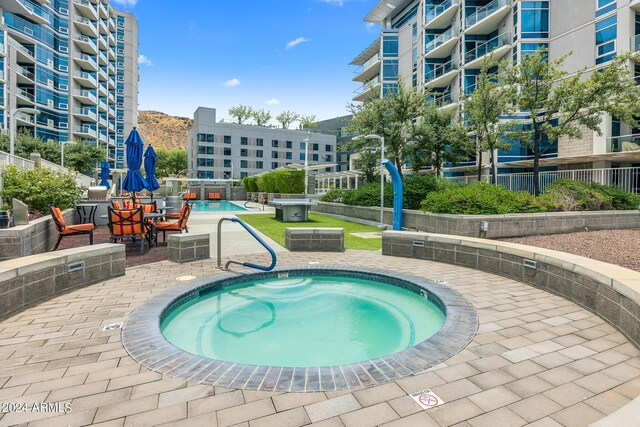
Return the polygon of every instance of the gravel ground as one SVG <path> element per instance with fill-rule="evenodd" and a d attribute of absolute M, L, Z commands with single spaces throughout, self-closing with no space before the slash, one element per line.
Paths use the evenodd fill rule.
<path fill-rule="evenodd" d="M 610 230 L 570 233 L 571 234 L 560 234 L 503 239 L 500 240 L 566 252 L 622 266 L 633 270 L 640 271 L 640 229 L 629 229 L 625 230 Z"/>

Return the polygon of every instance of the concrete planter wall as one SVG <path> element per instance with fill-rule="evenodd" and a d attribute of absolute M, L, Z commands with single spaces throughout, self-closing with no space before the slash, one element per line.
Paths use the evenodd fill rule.
<path fill-rule="evenodd" d="M 6 229 L 0 229 L 0 261 L 8 260 L 16 258 L 44 253 L 52 249 L 55 244 L 58 234 L 55 224 L 51 216 L 49 215 L 32 221 L 27 225 L 14 227 Z M 62 213 L 66 224 L 71 225 L 75 223 L 75 210 L 69 209 Z"/>
<path fill-rule="evenodd" d="M 432 233 L 445 234 L 473 237 L 480 237 L 481 223 L 486 223 L 487 231 L 483 237 L 492 238 L 501 238 L 574 232 L 587 230 L 640 228 L 640 211 L 605 211 L 583 212 L 565 212 L 522 214 L 494 215 L 457 215 L 435 214 L 412 210 L 403 210 L 403 228 Z M 366 207 L 350 206 L 337 203 L 319 202 L 319 204 L 310 208 L 314 212 L 323 213 L 348 217 L 375 222 L 379 222 L 380 216 L 380 207 Z M 385 208 L 384 216 L 386 224 L 392 224 L 392 208 Z"/>

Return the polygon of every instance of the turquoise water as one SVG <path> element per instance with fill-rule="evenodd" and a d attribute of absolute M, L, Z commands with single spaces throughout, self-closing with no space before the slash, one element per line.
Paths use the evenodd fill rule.
<path fill-rule="evenodd" d="M 374 358 L 400 351 L 419 343 L 436 333 L 444 323 L 444 313 L 427 299 L 404 289 L 374 281 L 335 276 L 320 276 L 265 279 L 233 286 L 201 296 L 182 305 L 168 315 L 161 325 L 162 332 L 172 344 L 188 352 L 215 359 L 250 364 L 297 367 L 322 366 L 350 363 Z"/>
<path fill-rule="evenodd" d="M 194 201 L 193 204 L 194 204 L 192 212 L 212 212 L 241 211 L 245 211 L 245 209 L 233 203 L 226 201 Z"/>

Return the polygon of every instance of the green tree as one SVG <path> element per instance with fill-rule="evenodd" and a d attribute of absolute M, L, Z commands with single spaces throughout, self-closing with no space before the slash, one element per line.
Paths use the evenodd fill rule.
<path fill-rule="evenodd" d="M 240 106 L 235 106 L 229 109 L 228 112 L 230 116 L 236 119 L 238 124 L 243 124 L 245 121 L 253 116 L 253 111 L 252 107 L 244 105 L 238 105 Z"/>
<path fill-rule="evenodd" d="M 29 134 L 26 130 L 22 130 L 16 134 L 14 145 L 14 151 L 15 155 L 24 158 L 29 159 L 31 153 L 38 153 L 41 155 L 42 159 L 59 164 L 61 160 L 61 152 L 59 143 L 55 142 L 46 142 Z M 0 151 L 10 152 L 10 139 L 8 133 L 0 133 Z"/>
<path fill-rule="evenodd" d="M 585 127 L 601 135 L 600 125 L 603 113 L 608 113 L 633 127 L 637 125 L 636 118 L 640 113 L 640 90 L 630 76 L 631 74 L 627 66 L 630 60 L 640 60 L 640 56 L 628 54 L 620 55 L 607 65 L 585 77 L 585 68 L 571 75 L 561 67 L 569 54 L 565 55 L 554 61 L 548 61 L 547 50 L 541 49 L 534 53 L 525 56 L 520 63 L 506 70 L 505 77 L 505 84 L 518 88 L 513 97 L 513 103 L 520 111 L 527 111 L 526 119 L 516 123 L 512 126 L 510 138 L 519 140 L 521 144 L 530 146 L 533 154 L 534 184 L 535 195 L 540 195 L 540 159 L 560 137 L 581 138 L 581 128 Z M 542 142 L 546 136 L 550 146 L 542 149 Z"/>
<path fill-rule="evenodd" d="M 441 176 L 444 163 L 455 163 L 467 159 L 474 147 L 465 126 L 456 119 L 457 114 L 455 110 L 439 108 L 434 102 L 426 107 L 423 114 L 419 119 L 413 130 L 413 138 L 407 148 L 407 158 L 411 163 L 412 169 L 417 172 L 421 166 L 432 166 L 436 172 L 436 176 Z"/>
<path fill-rule="evenodd" d="M 493 183 L 497 183 L 495 151 L 500 149 L 509 150 L 511 145 L 506 142 L 505 136 L 507 132 L 506 127 L 499 124 L 501 115 L 510 115 L 512 108 L 510 103 L 515 95 L 515 86 L 506 86 L 499 79 L 499 75 L 492 74 L 488 71 L 496 66 L 495 62 L 488 58 L 484 62 L 476 83 L 476 87 L 473 93 L 467 96 L 464 100 L 465 119 L 471 132 L 475 134 L 478 169 L 478 181 L 482 178 L 482 153 L 488 150 L 490 157 L 490 171 Z"/>
<path fill-rule="evenodd" d="M 308 129 L 317 127 L 317 122 L 316 115 L 301 115 L 299 118 L 301 125 L 302 123 L 303 129 Z"/>
<path fill-rule="evenodd" d="M 75 144 L 69 144 L 65 146 L 65 167 L 82 173 L 88 175 L 90 175 L 93 170 L 105 157 L 105 152 L 95 146 L 95 144 L 84 142 L 78 142 Z"/>
<path fill-rule="evenodd" d="M 163 178 L 172 175 L 179 175 L 183 174 L 187 168 L 187 154 L 186 150 L 180 149 L 173 149 L 169 150 L 160 148 L 155 149 L 156 155 L 156 176 L 159 178 Z"/>
<path fill-rule="evenodd" d="M 300 116 L 296 113 L 291 111 L 285 111 L 276 116 L 276 120 L 280 123 L 281 123 L 284 129 L 288 129 L 289 127 L 294 121 L 299 120 Z"/>
<path fill-rule="evenodd" d="M 379 154 L 374 151 L 363 150 L 358 153 L 359 158 L 355 159 L 355 163 L 356 169 L 362 172 L 364 181 L 366 183 L 372 183 L 379 182 L 380 177 L 378 171 L 378 166 L 380 162 L 380 158 Z"/>
<path fill-rule="evenodd" d="M 252 112 L 252 116 L 258 126 L 266 126 L 268 123 L 270 119 L 271 121 L 272 116 L 270 112 L 263 109 L 259 109 L 261 110 L 253 110 Z"/>

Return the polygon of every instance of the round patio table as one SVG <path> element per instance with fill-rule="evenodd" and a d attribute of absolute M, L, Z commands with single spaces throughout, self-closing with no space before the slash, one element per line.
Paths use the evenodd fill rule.
<path fill-rule="evenodd" d="M 82 224 L 92 223 L 96 227 L 95 218 L 95 214 L 97 210 L 98 204 L 89 204 L 83 203 L 85 204 L 79 204 L 75 205 L 76 212 L 78 213 L 79 219 L 79 223 Z"/>

